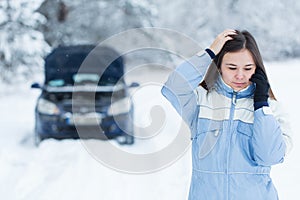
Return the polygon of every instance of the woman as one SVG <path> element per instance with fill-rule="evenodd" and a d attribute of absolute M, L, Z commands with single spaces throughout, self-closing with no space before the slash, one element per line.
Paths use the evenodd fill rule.
<path fill-rule="evenodd" d="M 271 166 L 282 162 L 291 143 L 288 124 L 278 109 L 278 103 L 270 87 L 261 56 L 257 45 L 252 35 L 246 31 L 226 30 L 219 34 L 209 48 L 199 53 L 180 65 L 172 72 L 162 90 L 162 94 L 168 99 L 190 128 L 192 135 L 192 154 L 193 168 L 189 199 L 212 200 L 273 200 L 278 199 L 277 192 L 270 177 Z"/>

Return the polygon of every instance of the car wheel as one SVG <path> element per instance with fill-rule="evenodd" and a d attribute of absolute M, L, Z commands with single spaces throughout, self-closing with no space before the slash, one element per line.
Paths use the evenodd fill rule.
<path fill-rule="evenodd" d="M 130 145 L 134 144 L 134 136 L 130 135 L 129 135 L 124 136 L 126 137 L 126 144 Z"/>
<path fill-rule="evenodd" d="M 35 131 L 34 138 L 34 143 L 37 148 L 42 140 L 38 133 L 36 132 Z"/>
<path fill-rule="evenodd" d="M 130 145 L 134 144 L 134 136 L 125 134 L 126 135 L 119 136 L 116 138 L 117 142 L 121 145 Z"/>
<path fill-rule="evenodd" d="M 34 137 L 34 144 L 37 148 L 38 147 L 42 140 L 42 139 L 37 130 L 37 124 L 35 124 Z"/>

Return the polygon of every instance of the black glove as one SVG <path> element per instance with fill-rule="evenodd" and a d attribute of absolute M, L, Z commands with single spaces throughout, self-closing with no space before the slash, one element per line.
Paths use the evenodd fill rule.
<path fill-rule="evenodd" d="M 254 103 L 259 102 L 267 102 L 269 95 L 269 90 L 270 86 L 265 73 L 260 67 L 256 67 L 255 73 L 254 73 L 250 79 L 251 82 L 256 83 L 256 88 L 254 94 Z"/>

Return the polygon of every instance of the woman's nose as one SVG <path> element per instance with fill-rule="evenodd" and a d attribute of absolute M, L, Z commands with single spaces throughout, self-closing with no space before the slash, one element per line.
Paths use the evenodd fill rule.
<path fill-rule="evenodd" d="M 236 77 L 238 79 L 243 79 L 244 78 L 244 74 L 241 70 L 237 70 Z"/>

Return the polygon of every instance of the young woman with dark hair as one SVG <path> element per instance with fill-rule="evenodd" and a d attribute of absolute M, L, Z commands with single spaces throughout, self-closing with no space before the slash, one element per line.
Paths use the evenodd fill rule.
<path fill-rule="evenodd" d="M 278 199 L 277 192 L 270 177 L 271 166 L 283 162 L 285 156 L 291 147 L 291 142 L 289 125 L 279 106 L 271 89 L 260 52 L 253 36 L 248 32 L 228 29 L 218 35 L 210 47 L 187 60 L 177 67 L 170 75 L 161 92 L 170 102 L 190 128 L 192 136 L 192 155 L 193 167 L 189 198 L 191 200 L 197 199 L 202 200 L 273 200 Z"/>

